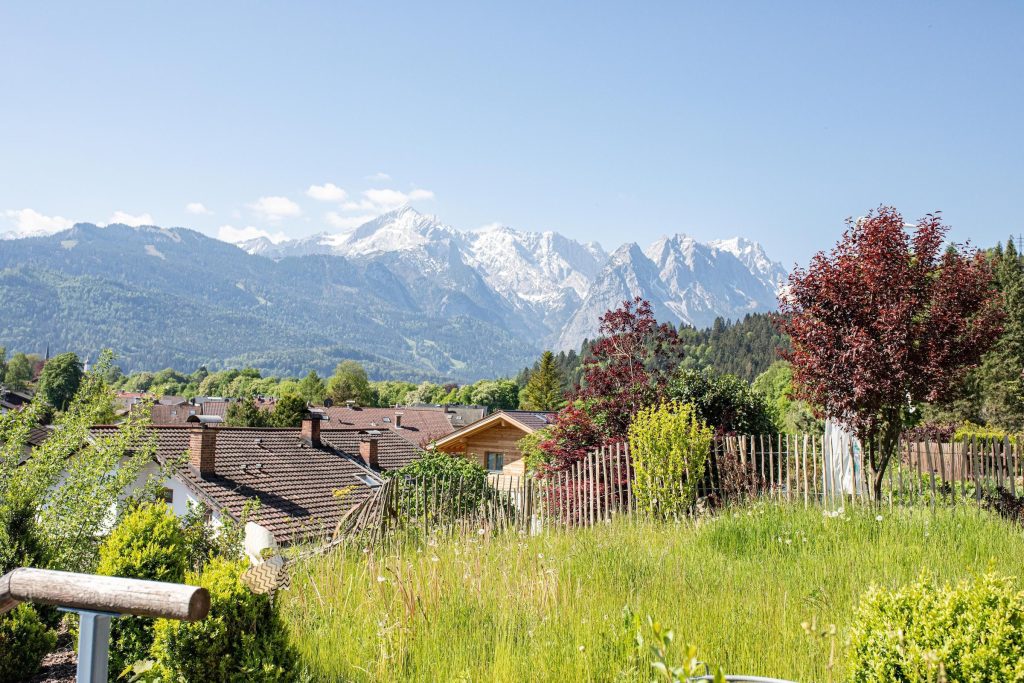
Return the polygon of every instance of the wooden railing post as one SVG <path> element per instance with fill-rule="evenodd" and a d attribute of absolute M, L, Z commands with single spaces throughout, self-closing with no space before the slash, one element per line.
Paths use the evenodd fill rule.
<path fill-rule="evenodd" d="M 32 602 L 54 606 L 80 614 L 78 669 L 78 683 L 103 683 L 107 682 L 110 621 L 117 616 L 128 615 L 194 621 L 206 618 L 210 607 L 210 596 L 207 589 L 188 585 L 19 567 L 0 578 L 0 614 L 7 612 L 21 602 Z"/>

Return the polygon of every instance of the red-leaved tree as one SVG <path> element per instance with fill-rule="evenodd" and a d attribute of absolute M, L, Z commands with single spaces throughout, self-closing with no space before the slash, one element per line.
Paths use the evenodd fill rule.
<path fill-rule="evenodd" d="M 558 414 L 551 438 L 541 443 L 539 447 L 553 458 L 555 468 L 562 468 L 581 458 L 604 443 L 624 438 L 634 415 L 641 409 L 654 404 L 665 398 L 669 380 L 680 359 L 681 343 L 674 325 L 657 323 L 649 302 L 637 297 L 632 301 L 624 301 L 621 307 L 606 312 L 600 319 L 599 338 L 592 343 L 589 355 L 583 363 L 583 375 L 580 387 L 571 398 L 569 405 Z"/>
<path fill-rule="evenodd" d="M 883 207 L 858 221 L 850 221 L 841 241 L 830 253 L 818 252 L 807 270 L 797 269 L 790 275 L 788 291 L 781 298 L 781 328 L 791 337 L 792 349 L 784 354 L 793 366 L 797 393 L 826 415 L 849 427 L 861 440 L 869 457 L 876 495 L 880 495 L 884 472 L 895 452 L 910 403 L 942 400 L 967 370 L 974 366 L 1000 333 L 1003 310 L 986 261 L 979 252 L 943 244 L 948 229 L 937 214 L 930 214 L 909 229 L 895 208 Z"/>

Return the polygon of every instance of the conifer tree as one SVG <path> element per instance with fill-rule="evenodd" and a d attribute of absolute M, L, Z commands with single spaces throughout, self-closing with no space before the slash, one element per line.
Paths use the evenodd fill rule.
<path fill-rule="evenodd" d="M 522 393 L 520 407 L 527 410 L 557 411 L 565 404 L 564 395 L 565 378 L 556 363 L 553 351 L 544 351 L 541 357 L 538 368 L 531 375 Z"/>

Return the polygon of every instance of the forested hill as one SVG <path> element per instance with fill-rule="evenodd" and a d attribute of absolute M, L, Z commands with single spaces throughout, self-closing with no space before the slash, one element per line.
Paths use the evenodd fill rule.
<path fill-rule="evenodd" d="M 340 358 L 358 359 L 373 376 L 415 380 L 448 378 L 464 380 L 507 374 L 529 362 L 539 350 L 527 340 L 513 335 L 500 303 L 417 273 L 396 273 L 374 262 L 357 263 L 340 256 L 317 255 L 273 260 L 251 255 L 236 247 L 190 230 L 80 224 L 56 235 L 0 242 L 0 345 L 30 351 L 71 350 L 93 359 L 104 346 L 116 349 L 123 369 L 255 366 L 270 372 L 297 374 L 312 368 L 327 373 Z"/>

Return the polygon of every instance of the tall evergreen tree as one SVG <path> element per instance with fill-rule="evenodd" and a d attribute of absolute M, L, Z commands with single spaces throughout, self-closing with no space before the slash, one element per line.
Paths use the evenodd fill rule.
<path fill-rule="evenodd" d="M 520 398 L 520 407 L 529 410 L 557 411 L 565 404 L 564 398 L 565 378 L 557 364 L 553 352 L 549 351 L 544 351 L 540 359 L 538 368 L 530 376 Z"/>
<path fill-rule="evenodd" d="M 997 285 L 1002 292 L 1006 316 L 1003 325 L 1003 332 L 991 350 L 987 353 L 977 374 L 981 418 L 988 424 L 1015 431 L 1024 428 L 1024 403 L 1022 395 L 1024 389 L 1021 374 L 1024 369 L 1024 264 L 1012 237 L 1007 241 L 1005 249 L 996 249 L 993 255 L 995 279 Z"/>

